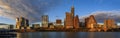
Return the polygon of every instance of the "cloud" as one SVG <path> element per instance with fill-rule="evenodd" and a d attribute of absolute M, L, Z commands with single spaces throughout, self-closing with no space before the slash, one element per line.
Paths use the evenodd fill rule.
<path fill-rule="evenodd" d="M 11 19 L 16 19 L 16 17 L 24 17 L 30 20 L 31 23 L 38 22 L 40 22 L 41 18 L 40 20 L 41 16 L 42 15 L 43 15 L 53 7 L 58 6 L 56 5 L 60 4 L 61 0 L 0 0 L 0 16 L 1 16 Z"/>
<path fill-rule="evenodd" d="M 85 18 L 91 15 L 94 15 L 96 20 L 98 21 L 96 22 L 103 23 L 105 19 L 113 19 L 117 22 L 115 23 L 119 23 L 120 22 L 119 18 L 120 20 L 120 10 L 113 10 L 111 11 L 99 11 L 93 12 L 90 14 L 89 15 L 80 17 L 81 21 L 84 21 L 84 17 Z"/>

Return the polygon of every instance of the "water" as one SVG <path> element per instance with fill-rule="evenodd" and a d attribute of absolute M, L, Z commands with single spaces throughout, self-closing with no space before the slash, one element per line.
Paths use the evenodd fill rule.
<path fill-rule="evenodd" d="M 29 33 L 17 33 L 17 37 L 14 38 L 120 38 L 120 32 L 31 32 Z"/>

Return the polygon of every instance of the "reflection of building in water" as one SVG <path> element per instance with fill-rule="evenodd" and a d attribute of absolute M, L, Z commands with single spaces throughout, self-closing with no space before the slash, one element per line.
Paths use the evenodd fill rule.
<path fill-rule="evenodd" d="M 22 38 L 21 33 L 17 33 L 17 34 L 16 38 L 21 38 L 21 36 Z"/>
<path fill-rule="evenodd" d="M 94 32 L 89 32 L 88 38 L 94 38 L 95 34 L 94 36 Z"/>
<path fill-rule="evenodd" d="M 81 37 L 78 32 L 65 32 L 65 38 L 81 38 Z"/>

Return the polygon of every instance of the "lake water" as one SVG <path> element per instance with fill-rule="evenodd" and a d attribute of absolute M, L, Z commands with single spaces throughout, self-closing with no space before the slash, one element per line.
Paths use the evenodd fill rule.
<path fill-rule="evenodd" d="M 31 32 L 29 33 L 17 33 L 17 37 L 14 38 L 120 38 L 120 32 Z"/>

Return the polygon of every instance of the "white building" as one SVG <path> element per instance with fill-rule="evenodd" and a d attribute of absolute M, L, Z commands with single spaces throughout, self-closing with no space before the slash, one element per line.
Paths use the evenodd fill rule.
<path fill-rule="evenodd" d="M 42 18 L 42 27 L 47 28 L 48 28 L 48 15 L 43 15 Z"/>

